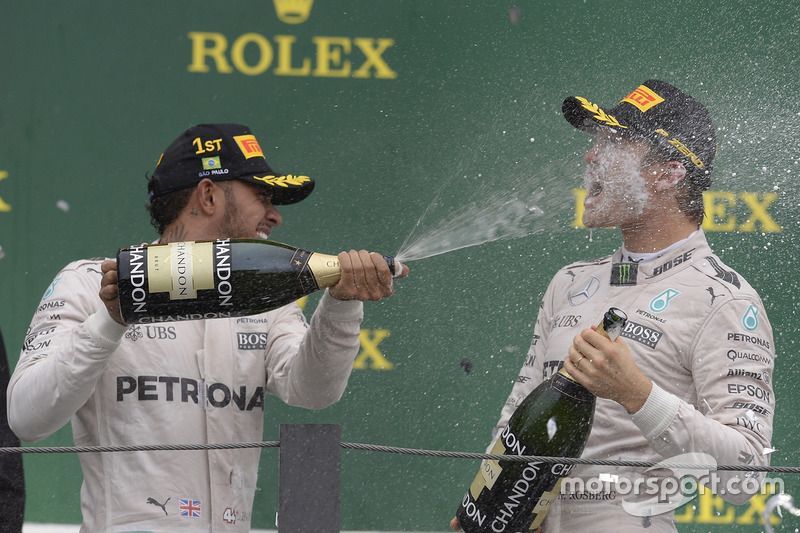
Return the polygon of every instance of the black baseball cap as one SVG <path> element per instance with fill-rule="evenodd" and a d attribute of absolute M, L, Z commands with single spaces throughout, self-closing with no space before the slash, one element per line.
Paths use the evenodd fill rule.
<path fill-rule="evenodd" d="M 195 186 L 206 177 L 216 182 L 236 179 L 269 188 L 272 193 L 272 203 L 276 205 L 292 204 L 303 200 L 312 192 L 315 182 L 307 176 L 275 173 L 267 163 L 258 141 L 247 126 L 235 124 L 201 124 L 190 128 L 168 146 L 160 158 L 147 187 L 150 201 L 164 194 Z"/>
<path fill-rule="evenodd" d="M 689 95 L 665 82 L 651 79 L 645 82 L 619 102 L 616 106 L 607 111 L 579 96 L 567 97 L 561 109 L 567 121 L 579 130 L 592 134 L 600 127 L 607 127 L 617 131 L 623 131 L 637 137 L 647 139 L 667 155 L 683 163 L 687 170 L 687 175 L 698 185 L 704 189 L 708 188 L 711 182 L 710 177 L 717 148 L 714 126 L 707 108 Z"/>

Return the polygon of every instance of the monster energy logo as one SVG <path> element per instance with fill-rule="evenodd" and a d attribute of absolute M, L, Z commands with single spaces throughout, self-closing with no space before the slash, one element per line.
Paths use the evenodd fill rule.
<path fill-rule="evenodd" d="M 615 263 L 612 265 L 611 278 L 611 285 L 622 286 L 637 285 L 638 269 L 638 264 L 634 263 Z"/>

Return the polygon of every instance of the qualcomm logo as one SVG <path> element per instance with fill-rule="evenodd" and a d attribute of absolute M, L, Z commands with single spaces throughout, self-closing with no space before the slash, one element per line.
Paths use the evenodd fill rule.
<path fill-rule="evenodd" d="M 299 24 L 304 22 L 309 18 L 314 0 L 274 0 L 275 9 L 278 17 L 282 22 L 289 24 Z"/>
<path fill-rule="evenodd" d="M 666 310 L 669 304 L 670 300 L 679 295 L 680 293 L 679 291 L 672 289 L 668 289 L 663 292 L 651 300 L 649 307 L 651 311 L 657 313 Z"/>

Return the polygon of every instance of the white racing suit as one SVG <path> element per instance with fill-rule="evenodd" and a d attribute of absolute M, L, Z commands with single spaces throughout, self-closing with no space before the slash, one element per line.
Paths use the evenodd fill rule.
<path fill-rule="evenodd" d="M 713 254 L 702 231 L 697 231 L 689 240 L 656 259 L 637 264 L 623 261 L 622 252 L 595 261 L 574 263 L 560 270 L 551 282 L 543 298 L 529 352 L 495 429 L 498 435 L 525 396 L 561 367 L 574 338 L 580 331 L 598 323 L 610 306 L 626 311 L 629 320 L 622 335 L 642 373 L 653 381 L 653 389 L 643 408 L 632 416 L 615 401 L 598 398 L 593 426 L 582 458 L 596 459 L 727 465 L 768 465 L 775 402 L 772 385 L 775 349 L 771 327 L 758 294 L 744 279 Z M 681 494 L 674 494 L 675 484 L 664 479 L 684 473 L 662 469 L 577 465 L 562 483 L 561 492 L 543 523 L 543 532 L 576 531 L 675 531 L 673 511 L 681 504 Z M 765 473 L 696 470 L 688 472 L 728 502 L 744 504 L 756 490 Z M 691 480 L 683 485 L 692 488 Z"/>
<path fill-rule="evenodd" d="M 100 259 L 73 262 L 58 274 L 36 310 L 8 390 L 10 427 L 25 441 L 34 442 L 50 435 L 71 420 L 75 445 L 84 446 L 261 442 L 266 394 L 276 395 L 288 404 L 318 410 L 338 401 L 343 394 L 358 350 L 363 308 L 361 301 L 338 301 L 325 293 L 308 325 L 296 303 L 262 314 L 248 317 L 121 326 L 110 318 L 98 295 L 101 280 Z M 228 450 L 79 453 L 84 479 L 81 490 L 82 532 L 161 531 L 178 532 L 249 531 L 260 452 L 259 448 Z"/>

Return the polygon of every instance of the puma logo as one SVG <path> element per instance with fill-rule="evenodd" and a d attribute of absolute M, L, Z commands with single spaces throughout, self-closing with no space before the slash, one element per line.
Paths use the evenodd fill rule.
<path fill-rule="evenodd" d="M 157 506 L 161 508 L 166 513 L 164 514 L 168 516 L 168 512 L 167 512 L 165 507 L 167 503 L 171 498 L 169 498 L 162 504 L 157 501 L 153 498 L 149 497 L 146 502 L 148 504 L 152 504 Z"/>
<path fill-rule="evenodd" d="M 710 293 L 711 297 L 711 301 L 710 305 L 714 306 L 713 305 L 714 301 L 719 295 L 715 294 L 712 287 L 707 287 L 707 291 Z"/>

